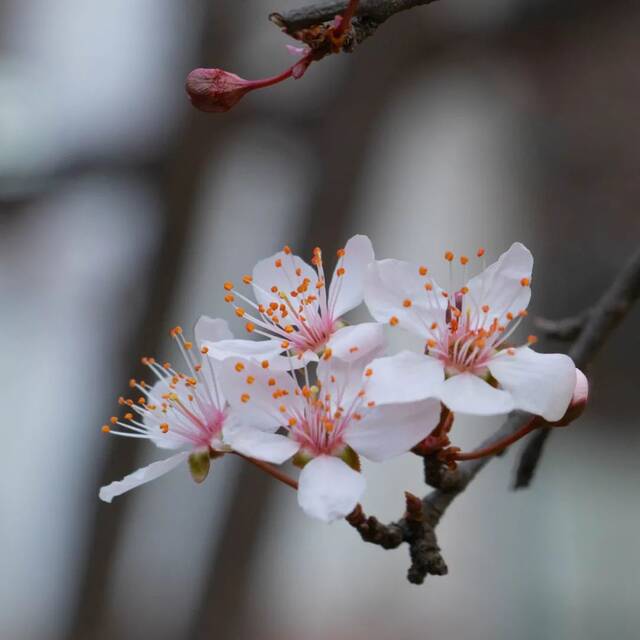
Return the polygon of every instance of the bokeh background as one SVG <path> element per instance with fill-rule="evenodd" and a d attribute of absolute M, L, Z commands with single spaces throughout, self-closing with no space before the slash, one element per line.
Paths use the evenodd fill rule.
<path fill-rule="evenodd" d="M 221 282 L 249 271 L 255 262 L 288 243 L 305 255 L 318 243 L 330 255 L 354 232 L 370 234 L 379 256 L 419 260 L 443 274 L 442 251 L 469 253 L 483 245 L 493 259 L 517 239 L 535 254 L 534 312 L 555 319 L 574 313 L 594 302 L 640 240 L 640 3 L 620 0 L 446 0 L 393 18 L 352 55 L 335 56 L 313 67 L 303 79 L 250 95 L 229 115 L 205 115 L 191 109 L 182 88 L 185 76 L 195 66 L 221 66 L 248 78 L 273 74 L 290 63 L 284 36 L 265 19 L 270 11 L 302 5 L 301 0 L 109 0 L 0 0 L 0 290 L 2 441 L 0 496 L 0 638 L 8 640 L 361 639 L 632 640 L 640 635 L 638 356 L 638 312 L 630 314 L 591 367 L 592 402 L 582 421 L 552 437 L 533 487 L 521 493 L 509 490 L 515 451 L 491 464 L 446 515 L 438 534 L 451 574 L 414 587 L 406 581 L 406 549 L 388 552 L 363 543 L 344 522 L 325 527 L 302 515 L 291 492 L 234 459 L 221 460 L 203 486 L 195 486 L 184 467 L 107 505 L 98 502 L 97 487 L 161 456 L 150 444 L 105 437 L 99 432 L 144 354 L 170 357 L 169 326 L 190 326 L 200 314 L 224 315 L 240 333 L 222 299 Z M 420 460 L 410 455 L 384 465 L 370 465 L 365 510 L 387 520 L 401 515 L 403 489 L 422 494 Z M 457 441 L 469 448 L 498 426 L 496 420 L 460 420 Z"/>

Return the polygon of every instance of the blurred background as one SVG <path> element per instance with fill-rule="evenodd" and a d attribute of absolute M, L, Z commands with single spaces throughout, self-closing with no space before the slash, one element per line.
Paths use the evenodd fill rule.
<path fill-rule="evenodd" d="M 97 500 L 98 487 L 162 456 L 151 444 L 105 437 L 99 431 L 144 355 L 173 356 L 167 330 L 177 323 L 189 328 L 201 313 L 225 316 L 240 334 L 222 298 L 221 282 L 237 278 L 287 242 L 304 256 L 318 243 L 329 256 L 355 232 L 371 236 L 378 256 L 420 260 L 441 274 L 444 249 L 470 254 L 482 245 L 493 259 L 517 239 L 528 245 L 536 258 L 533 313 L 559 319 L 585 308 L 599 296 L 640 240 L 640 37 L 640 3 L 620 0 L 447 0 L 394 17 L 352 55 L 336 56 L 312 67 L 304 79 L 252 94 L 225 116 L 192 111 L 183 90 L 184 77 L 194 66 L 223 67 L 249 78 L 273 74 L 290 64 L 285 37 L 266 20 L 268 12 L 302 5 L 302 0 L 112 0 L 108 2 L 0 0 L 0 304 L 3 456 L 0 489 L 0 637 L 4 640 L 164 639 L 453 640 L 479 639 L 633 640 L 640 635 L 638 461 L 638 310 L 630 314 L 591 367 L 592 402 L 583 420 L 553 436 L 531 490 L 514 493 L 509 489 L 516 451 L 492 463 L 447 514 L 437 532 L 451 574 L 414 587 L 406 581 L 407 553 L 365 545 L 345 523 L 322 525 L 303 516 L 291 492 L 233 458 L 219 461 L 203 487 L 191 482 L 186 466 L 107 505 Z M 410 455 L 384 465 L 369 465 L 365 510 L 385 520 L 401 516 L 403 490 L 424 493 L 420 460 Z M 496 428 L 500 420 L 459 420 L 455 436 L 466 449 Z"/>

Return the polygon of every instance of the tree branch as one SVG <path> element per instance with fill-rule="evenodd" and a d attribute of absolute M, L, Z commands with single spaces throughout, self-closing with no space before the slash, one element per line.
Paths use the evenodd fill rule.
<path fill-rule="evenodd" d="M 582 315 L 583 325 L 569 353 L 578 368 L 584 369 L 593 359 L 608 337 L 623 319 L 640 296 L 640 250 L 639 248 L 616 277 L 611 285 L 595 306 Z M 514 489 L 527 488 L 532 480 L 543 451 L 545 443 L 552 429 L 541 429 L 530 437 L 520 457 L 517 467 Z"/>
<path fill-rule="evenodd" d="M 292 35 L 301 30 L 321 25 L 330 21 L 337 15 L 342 14 L 348 5 L 348 0 L 325 0 L 304 7 L 283 12 L 272 13 L 269 18 L 272 22 L 284 30 L 287 34 Z M 353 21 L 353 28 L 356 35 L 356 41 L 360 42 L 373 33 L 378 26 L 397 13 L 416 7 L 432 3 L 437 0 L 361 0 Z"/>
<path fill-rule="evenodd" d="M 409 582 L 420 585 L 427 575 L 443 575 L 447 573 L 447 567 L 438 545 L 435 530 L 446 510 L 457 496 L 461 494 L 490 460 L 495 456 L 464 461 L 454 470 L 429 470 L 429 464 L 437 464 L 436 458 L 425 458 L 425 478 L 429 484 L 436 484 L 436 489 L 420 500 L 406 493 L 407 511 L 402 519 L 386 525 L 381 523 L 374 517 L 367 517 L 359 507 L 346 519 L 358 532 L 363 540 L 387 549 L 395 548 L 406 542 L 409 546 L 411 564 L 408 573 Z M 585 316 L 587 320 L 569 353 L 578 367 L 584 369 L 640 296 L 640 248 L 593 308 Z M 515 411 L 510 414 L 504 424 L 490 437 L 479 446 L 476 451 L 488 448 L 518 432 L 533 416 L 527 412 Z M 529 470 L 529 481 L 533 473 L 545 441 L 552 429 L 542 427 L 531 439 L 520 462 L 520 468 Z"/>

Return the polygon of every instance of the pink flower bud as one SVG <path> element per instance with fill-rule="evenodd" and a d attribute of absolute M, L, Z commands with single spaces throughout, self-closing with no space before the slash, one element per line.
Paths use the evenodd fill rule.
<path fill-rule="evenodd" d="M 588 401 L 589 389 L 589 384 L 585 375 L 581 370 L 576 368 L 576 384 L 571 402 L 564 416 L 559 421 L 551 423 L 554 426 L 566 426 L 579 417 L 583 412 Z"/>
<path fill-rule="evenodd" d="M 219 69 L 198 68 L 190 72 L 187 78 L 185 88 L 194 107 L 205 112 L 225 112 L 229 110 L 249 91 L 254 87 L 252 83 L 232 73 Z"/>

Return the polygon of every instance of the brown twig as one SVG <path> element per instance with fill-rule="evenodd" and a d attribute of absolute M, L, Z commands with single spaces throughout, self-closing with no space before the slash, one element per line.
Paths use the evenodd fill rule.
<path fill-rule="evenodd" d="M 593 359 L 608 337 L 623 319 L 640 296 L 640 249 L 638 249 L 615 278 L 610 287 L 595 305 L 582 316 L 584 323 L 569 353 L 578 367 L 584 369 Z M 545 443 L 552 429 L 542 429 L 531 437 L 524 448 L 517 465 L 514 489 L 527 488 L 532 480 L 543 451 Z"/>
<path fill-rule="evenodd" d="M 301 30 L 319 26 L 332 20 L 335 16 L 343 13 L 349 4 L 348 0 L 328 0 L 292 10 L 272 13 L 268 18 L 288 34 L 293 36 Z M 361 0 L 355 14 L 355 18 L 352 22 L 352 26 L 355 36 L 355 41 L 359 43 L 368 37 L 384 22 L 395 14 L 415 7 L 432 3 L 437 0 Z"/>

